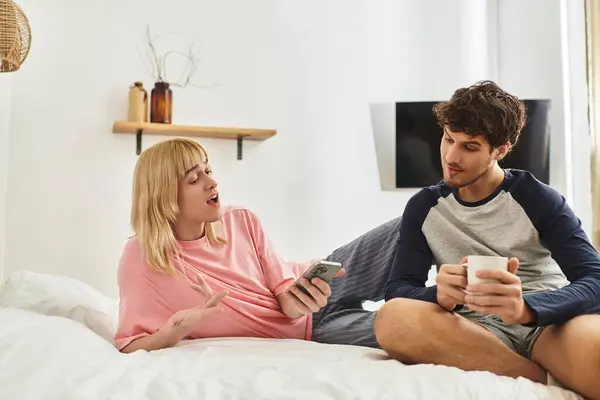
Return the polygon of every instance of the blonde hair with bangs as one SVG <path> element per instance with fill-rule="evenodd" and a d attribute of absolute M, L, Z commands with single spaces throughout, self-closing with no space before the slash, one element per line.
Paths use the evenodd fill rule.
<path fill-rule="evenodd" d="M 197 165 L 208 162 L 208 155 L 206 149 L 198 143 L 192 140 L 183 138 L 177 138 L 161 142 L 146 149 L 139 157 L 134 172 L 132 193 L 131 226 L 137 238 L 150 266 L 156 270 L 170 274 L 176 274 L 174 259 L 179 259 L 181 248 L 174 234 L 172 226 L 175 221 L 179 211 L 178 204 L 178 186 L 185 173 Z M 205 234 L 209 242 L 215 244 L 226 242 L 217 236 L 215 223 L 205 223 Z"/>

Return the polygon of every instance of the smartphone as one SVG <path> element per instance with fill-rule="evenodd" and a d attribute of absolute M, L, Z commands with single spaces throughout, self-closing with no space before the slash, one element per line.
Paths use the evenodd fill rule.
<path fill-rule="evenodd" d="M 308 295 L 310 295 L 308 291 L 301 285 L 300 280 L 305 277 L 309 282 L 314 278 L 319 278 L 328 283 L 332 280 L 337 273 L 342 269 L 342 264 L 337 262 L 321 260 L 314 263 L 294 284 L 303 292 Z"/>

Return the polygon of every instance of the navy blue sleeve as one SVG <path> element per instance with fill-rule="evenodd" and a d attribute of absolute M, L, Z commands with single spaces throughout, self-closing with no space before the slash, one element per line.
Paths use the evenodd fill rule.
<path fill-rule="evenodd" d="M 600 256 L 589 240 L 582 228 L 580 221 L 566 202 L 563 196 L 553 189 L 535 180 L 532 175 L 523 175 L 511 193 L 521 205 L 539 233 L 541 241 L 550 251 L 553 259 L 557 262 L 570 284 L 557 290 L 532 293 L 523 296 L 525 302 L 534 312 L 536 316 L 535 325 L 543 326 L 561 323 L 579 315 L 596 313 L 600 313 Z"/>
<path fill-rule="evenodd" d="M 408 202 L 403 213 L 398 241 L 396 246 L 394 260 L 389 279 L 386 287 L 385 296 L 386 301 L 400 297 L 428 301 L 437 303 L 437 286 L 425 287 L 433 261 L 433 255 L 422 230 L 422 226 L 432 206 L 432 195 L 429 189 L 423 189 L 411 198 Z"/>

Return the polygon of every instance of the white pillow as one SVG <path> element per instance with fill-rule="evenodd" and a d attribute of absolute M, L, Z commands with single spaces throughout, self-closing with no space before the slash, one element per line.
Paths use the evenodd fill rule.
<path fill-rule="evenodd" d="M 32 311 L 40 314 L 64 317 L 81 323 L 112 344 L 118 321 L 118 300 L 105 296 L 89 285 L 81 281 L 68 277 L 25 271 L 13 271 L 0 289 L 0 306 Z"/>

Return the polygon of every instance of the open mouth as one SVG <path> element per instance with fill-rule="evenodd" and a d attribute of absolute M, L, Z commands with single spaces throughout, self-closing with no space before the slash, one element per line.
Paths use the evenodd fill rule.
<path fill-rule="evenodd" d="M 218 194 L 215 194 L 209 198 L 206 203 L 210 205 L 217 206 L 219 205 L 219 198 Z"/>

